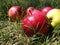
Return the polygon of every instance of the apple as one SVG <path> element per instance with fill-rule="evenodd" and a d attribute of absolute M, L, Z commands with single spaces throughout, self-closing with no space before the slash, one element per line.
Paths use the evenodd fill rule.
<path fill-rule="evenodd" d="M 38 13 L 39 13 L 41 12 L 33 7 L 29 7 L 26 11 L 26 14 L 30 16 L 31 15 Z"/>
<path fill-rule="evenodd" d="M 47 14 L 47 18 L 50 20 L 52 27 L 55 27 L 60 24 L 60 9 L 54 9 L 50 10 Z"/>
<path fill-rule="evenodd" d="M 15 21 L 20 20 L 23 14 L 22 13 L 23 9 L 21 7 L 17 6 L 12 6 L 8 11 L 8 15 L 12 21 Z"/>
<path fill-rule="evenodd" d="M 47 23 L 47 19 L 46 16 L 45 16 L 41 13 L 37 13 L 26 17 L 23 21 L 22 24 L 23 22 L 23 26 L 22 27 L 24 31 L 25 31 L 28 36 L 33 36 L 35 34 L 39 32 L 41 34 L 46 34 L 48 30 L 49 27 Z"/>
<path fill-rule="evenodd" d="M 28 9 L 27 7 L 26 14 L 28 15 L 32 15 L 32 13 L 31 13 L 34 9 L 34 7 L 29 7 Z"/>
<path fill-rule="evenodd" d="M 46 16 L 47 12 L 48 12 L 53 8 L 49 7 L 44 7 L 46 8 L 42 8 L 41 10 L 42 14 L 43 12 Z"/>

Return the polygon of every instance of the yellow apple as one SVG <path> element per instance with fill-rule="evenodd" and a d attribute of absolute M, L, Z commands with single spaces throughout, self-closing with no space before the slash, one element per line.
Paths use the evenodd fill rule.
<path fill-rule="evenodd" d="M 56 27 L 59 23 L 60 25 L 60 9 L 54 9 L 50 10 L 47 14 L 47 17 L 51 22 L 52 27 Z"/>

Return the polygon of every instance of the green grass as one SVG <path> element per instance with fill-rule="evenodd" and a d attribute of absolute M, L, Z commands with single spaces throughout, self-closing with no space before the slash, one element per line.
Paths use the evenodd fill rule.
<path fill-rule="evenodd" d="M 51 6 L 53 8 L 60 8 L 60 0 L 0 0 L 0 45 L 60 45 L 60 25 L 57 25 L 56 28 L 54 28 L 52 32 L 45 35 L 33 37 L 27 37 L 22 28 L 22 24 L 19 22 L 12 22 L 9 20 L 8 13 L 9 8 L 14 5 L 18 5 L 22 7 L 23 7 L 24 11 L 25 12 L 28 7 L 31 6 L 35 7 L 35 8 L 39 9 L 43 8 L 47 6 Z M 48 29 L 51 30 L 53 29 Z M 24 15 L 26 15 L 25 13 Z"/>

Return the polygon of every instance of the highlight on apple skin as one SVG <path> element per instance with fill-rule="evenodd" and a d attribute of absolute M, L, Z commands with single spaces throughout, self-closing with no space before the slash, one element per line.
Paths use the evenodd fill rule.
<path fill-rule="evenodd" d="M 16 21 L 20 20 L 23 15 L 22 13 L 23 9 L 19 6 L 12 6 L 8 11 L 8 15 L 12 21 Z"/>
<path fill-rule="evenodd" d="M 49 25 L 48 27 L 47 20 L 46 16 L 45 16 L 41 13 L 36 13 L 36 14 L 29 16 L 26 17 L 23 21 L 23 26 L 22 27 L 24 31 L 25 31 L 28 36 L 32 36 L 37 33 L 39 32 L 41 34 L 46 34 L 48 31 Z"/>
<path fill-rule="evenodd" d="M 47 18 L 51 21 L 48 22 L 51 22 L 52 27 L 55 27 L 60 24 L 60 9 L 54 9 L 50 10 L 47 14 Z"/>
<path fill-rule="evenodd" d="M 50 7 L 44 7 L 46 8 L 42 8 L 40 11 L 46 15 L 52 8 Z"/>

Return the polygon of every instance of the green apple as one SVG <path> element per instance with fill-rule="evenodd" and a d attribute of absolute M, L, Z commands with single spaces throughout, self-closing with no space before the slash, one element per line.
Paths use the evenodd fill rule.
<path fill-rule="evenodd" d="M 47 14 L 47 17 L 51 22 L 52 27 L 56 27 L 59 23 L 60 25 L 60 9 L 54 9 L 50 10 Z"/>

